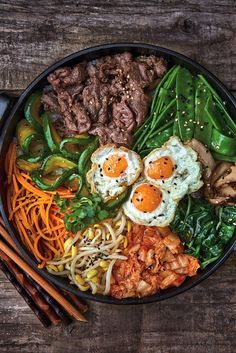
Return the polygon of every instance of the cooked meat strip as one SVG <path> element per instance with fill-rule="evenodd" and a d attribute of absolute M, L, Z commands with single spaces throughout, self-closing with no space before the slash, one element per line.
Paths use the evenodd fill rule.
<path fill-rule="evenodd" d="M 132 133 L 135 128 L 141 125 L 145 118 L 148 111 L 149 101 L 148 96 L 144 90 L 148 89 L 152 84 L 166 72 L 167 65 L 165 60 L 152 55 L 133 58 L 129 52 L 103 57 L 89 63 L 83 62 L 73 67 L 65 67 L 58 69 L 48 76 L 48 81 L 51 85 L 53 90 L 43 93 L 42 102 L 46 111 L 56 112 L 59 116 L 57 123 L 57 127 L 62 136 L 72 136 L 78 133 L 88 132 L 99 136 L 101 145 L 110 142 L 119 145 L 123 145 L 130 146 L 132 139 Z"/>

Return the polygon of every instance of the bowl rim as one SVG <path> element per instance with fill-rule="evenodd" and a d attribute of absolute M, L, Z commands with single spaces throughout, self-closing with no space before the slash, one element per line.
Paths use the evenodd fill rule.
<path fill-rule="evenodd" d="M 7 229 L 16 244 L 20 250 L 24 260 L 46 279 L 54 284 L 58 287 L 65 290 L 70 291 L 83 299 L 109 304 L 127 305 L 128 304 L 144 304 L 151 303 L 171 298 L 192 288 L 207 278 L 220 267 L 231 254 L 236 244 L 236 235 L 231 243 L 227 245 L 222 257 L 199 274 L 190 283 L 185 282 L 179 287 L 175 287 L 170 290 L 164 290 L 151 296 L 140 298 L 116 299 L 109 296 L 94 295 L 90 292 L 81 292 L 77 287 L 67 283 L 62 282 L 55 276 L 42 269 L 39 269 L 35 261 L 20 242 L 16 234 L 17 233 L 12 224 L 8 219 L 7 210 L 5 210 L 1 192 L 0 194 L 0 211 Z M 206 76 L 225 96 L 231 103 L 236 111 L 236 100 L 223 83 L 217 77 L 204 67 L 195 61 L 182 54 L 167 48 L 161 47 L 156 45 L 136 42 L 131 43 L 127 42 L 119 42 L 115 43 L 101 44 L 83 49 L 62 58 L 49 66 L 32 81 L 20 95 L 10 112 L 1 132 L 0 141 L 0 156 L 2 153 L 3 141 L 12 119 L 24 100 L 40 81 L 44 79 L 50 73 L 72 60 L 77 59 L 79 62 L 80 57 L 95 53 L 101 52 L 105 50 L 114 50 L 114 55 L 116 51 L 135 50 L 152 50 L 160 55 L 174 57 L 181 61 L 188 64 Z"/>

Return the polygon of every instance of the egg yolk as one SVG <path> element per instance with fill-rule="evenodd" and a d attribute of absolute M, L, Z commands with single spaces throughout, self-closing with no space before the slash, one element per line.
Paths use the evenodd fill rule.
<path fill-rule="evenodd" d="M 118 177 L 127 169 L 128 165 L 125 155 L 113 154 L 109 156 L 108 156 L 104 162 L 102 167 L 104 175 L 114 178 Z"/>
<path fill-rule="evenodd" d="M 160 189 L 150 184 L 140 184 L 135 190 L 132 197 L 132 202 L 135 207 L 140 211 L 145 212 L 151 212 L 155 210 L 161 202 L 162 196 Z"/>
<path fill-rule="evenodd" d="M 169 178 L 172 174 L 174 170 L 174 165 L 170 157 L 166 156 L 165 156 L 156 160 L 149 162 L 149 166 L 147 172 L 148 176 L 153 179 L 165 179 Z"/>

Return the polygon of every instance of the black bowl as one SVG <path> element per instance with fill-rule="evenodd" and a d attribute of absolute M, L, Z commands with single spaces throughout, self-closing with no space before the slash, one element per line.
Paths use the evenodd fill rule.
<path fill-rule="evenodd" d="M 157 46 L 145 44 L 118 43 L 112 44 L 101 45 L 83 50 L 73 54 L 59 61 L 48 68 L 35 79 L 26 89 L 17 100 L 10 112 L 8 110 L 6 121 L 1 131 L 0 148 L 0 161 L 1 165 L 0 178 L 0 185 L 4 185 L 6 178 L 3 166 L 6 153 L 10 143 L 14 135 L 17 122 L 23 117 L 23 107 L 26 100 L 31 93 L 37 89 L 43 88 L 47 83 L 46 77 L 56 69 L 64 65 L 73 65 L 81 61 L 85 60 L 89 61 L 103 56 L 128 51 L 135 55 L 148 55 L 152 54 L 166 58 L 170 66 L 175 64 L 179 64 L 186 67 L 196 74 L 202 73 L 215 89 L 227 104 L 227 107 L 232 117 L 236 117 L 236 100 L 227 89 L 216 77 L 203 67 L 192 60 L 176 52 Z M 6 193 L 3 186 L 0 190 L 0 209 L 6 226 L 10 234 L 20 250 L 25 260 L 44 277 L 59 287 L 70 291 L 85 299 L 112 304 L 138 304 L 149 303 L 166 299 L 181 293 L 191 288 L 199 283 L 213 273 L 217 268 L 221 266 L 233 250 L 236 240 L 236 234 L 225 248 L 224 253 L 217 261 L 210 265 L 196 276 L 188 279 L 178 288 L 171 288 L 149 297 L 125 299 L 120 300 L 109 297 L 110 296 L 95 295 L 85 292 L 81 292 L 74 286 L 69 283 L 68 279 L 59 278 L 50 274 L 45 270 L 38 268 L 36 263 L 28 252 L 21 243 L 18 233 L 8 219 L 8 214 L 6 202 Z M 0 96 L 0 103 L 6 103 L 8 98 L 6 96 Z M 0 105 L 0 115 L 1 113 L 1 104 Z"/>

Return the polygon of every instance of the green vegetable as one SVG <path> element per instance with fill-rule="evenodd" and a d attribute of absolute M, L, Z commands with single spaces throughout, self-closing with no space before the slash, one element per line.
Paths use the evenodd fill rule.
<path fill-rule="evenodd" d="M 49 119 L 47 113 L 44 113 L 42 117 L 43 122 L 43 126 L 44 134 L 47 144 L 52 153 L 56 153 L 59 152 L 59 145 L 61 141 L 61 138 L 54 127 L 52 123 Z"/>
<path fill-rule="evenodd" d="M 163 131 L 159 132 L 159 134 L 158 135 L 151 138 L 152 139 L 147 140 L 146 145 L 149 148 L 154 148 L 161 147 L 173 134 L 173 129 L 174 128 L 170 127 L 169 128 Z"/>
<path fill-rule="evenodd" d="M 40 91 L 35 91 L 28 99 L 24 107 L 24 111 L 25 117 L 28 122 L 38 133 L 42 133 L 43 132 L 42 125 L 42 121 L 40 115 L 41 102 L 42 92 Z"/>
<path fill-rule="evenodd" d="M 34 170 L 30 175 L 32 179 L 36 184 L 39 187 L 43 190 L 54 190 L 62 184 L 69 180 L 69 178 L 72 174 L 76 173 L 77 165 L 73 162 L 67 159 L 60 155 L 49 155 L 44 161 L 40 169 L 38 170 Z"/>
<path fill-rule="evenodd" d="M 83 178 L 77 173 L 75 173 L 71 175 L 70 176 L 66 182 L 65 181 L 65 185 L 71 189 L 72 191 L 76 191 L 77 194 L 79 194 L 83 186 Z"/>
<path fill-rule="evenodd" d="M 97 149 L 99 145 L 99 141 L 98 137 L 95 137 L 93 141 L 89 145 L 81 154 L 78 163 L 78 168 L 79 174 L 84 175 L 86 174 L 86 170 L 87 170 L 86 166 L 90 159 L 93 152 Z"/>
<path fill-rule="evenodd" d="M 205 110 L 205 108 L 207 101 L 210 96 L 210 92 L 202 82 L 199 78 L 197 78 L 195 84 L 196 88 L 195 95 L 195 122 L 196 122 L 194 131 L 194 135 L 195 139 L 199 140 L 209 148 L 210 148 L 212 131 L 212 124 L 210 123 L 209 122 L 207 114 Z"/>
<path fill-rule="evenodd" d="M 60 151 L 65 157 L 73 159 L 78 160 L 81 154 L 81 153 L 88 144 L 93 141 L 93 137 L 89 135 L 79 135 L 81 136 L 77 136 L 70 138 L 66 138 L 62 140 L 59 147 Z"/>
<path fill-rule="evenodd" d="M 33 172 L 32 171 L 40 168 L 42 163 L 39 161 L 35 162 L 31 162 L 24 158 L 26 157 L 22 155 L 23 156 L 18 157 L 16 161 L 17 166 L 23 170 L 25 170 L 29 172 Z"/>
<path fill-rule="evenodd" d="M 106 210 L 113 210 L 121 206 L 128 198 L 130 194 L 131 190 L 131 188 L 127 188 L 123 193 L 114 199 L 107 202 L 103 205 Z"/>
<path fill-rule="evenodd" d="M 217 129 L 213 128 L 212 134 L 211 145 L 211 149 L 216 152 L 219 153 L 232 157 L 236 155 L 236 139 L 226 136 L 219 132 Z"/>
<path fill-rule="evenodd" d="M 103 208 L 103 203 L 101 198 L 98 194 L 94 194 L 87 197 L 75 198 L 69 201 L 62 200 L 57 194 L 54 199 L 63 212 L 65 212 L 64 217 L 64 221 L 66 229 L 71 232 L 75 233 L 80 230 L 87 228 L 89 225 L 94 224 L 100 221 L 110 217 L 114 216 L 114 214 L 107 210 Z"/>
<path fill-rule="evenodd" d="M 180 136 L 183 141 L 189 140 L 193 137 L 194 127 L 194 92 L 193 79 L 191 73 L 186 68 L 182 68 L 177 72 L 176 85 L 177 109 L 177 116 L 179 127 Z"/>
<path fill-rule="evenodd" d="M 31 142 L 36 139 L 40 137 L 39 136 L 36 130 L 24 119 L 21 119 L 17 126 L 16 133 L 19 144 L 24 153 L 28 154 Z"/>
<path fill-rule="evenodd" d="M 216 208 L 202 199 L 193 199 L 189 196 L 181 200 L 178 206 L 175 218 L 171 225 L 172 230 L 178 234 L 186 247 L 186 252 L 198 258 L 201 262 L 201 267 L 204 268 L 209 264 L 215 261 L 223 254 L 225 245 L 227 244 L 234 235 L 236 231 L 236 207 L 232 206 L 227 206 Z"/>
<path fill-rule="evenodd" d="M 216 152 L 212 152 L 212 154 L 215 160 L 219 160 L 226 161 L 234 163 L 236 163 L 236 155 L 232 156 L 227 156 Z"/>

